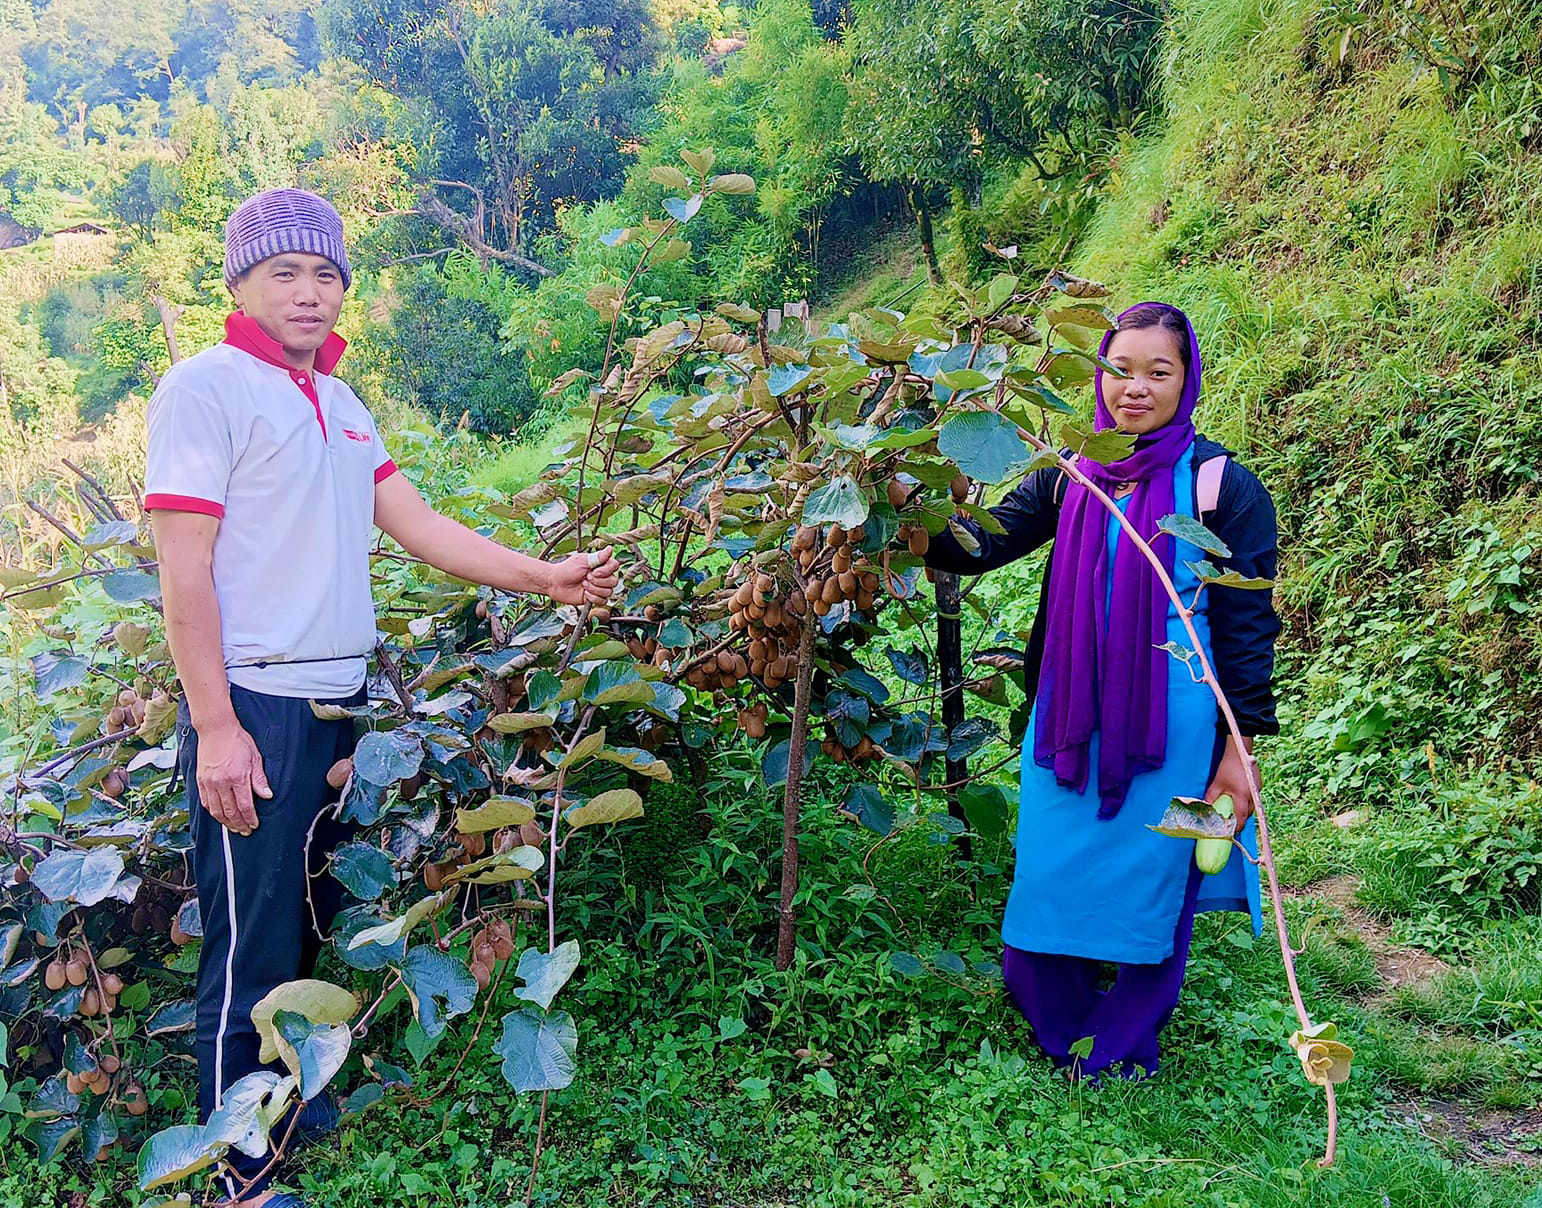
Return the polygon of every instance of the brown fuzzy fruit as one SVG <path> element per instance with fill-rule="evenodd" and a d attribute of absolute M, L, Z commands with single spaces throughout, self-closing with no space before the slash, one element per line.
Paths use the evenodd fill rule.
<path fill-rule="evenodd" d="M 492 939 L 492 947 L 495 959 L 502 961 L 510 959 L 514 953 L 514 946 L 511 936 L 502 936 Z"/>
<path fill-rule="evenodd" d="M 400 781 L 398 791 L 401 801 L 412 801 L 423 786 L 423 776 L 419 773 Z"/>
<path fill-rule="evenodd" d="M 926 529 L 920 526 L 915 526 L 911 531 L 907 543 L 909 551 L 913 556 L 922 557 L 929 551 L 930 537 Z"/>
<path fill-rule="evenodd" d="M 491 980 L 491 971 L 490 967 L 479 962 L 473 962 L 470 966 L 470 971 L 476 980 L 479 990 L 486 990 Z"/>
<path fill-rule="evenodd" d="M 121 1059 L 113 1053 L 106 1053 L 99 1059 L 99 1067 L 107 1076 L 115 1075 L 121 1069 Z"/>
<path fill-rule="evenodd" d="M 107 714 L 106 723 L 109 734 L 118 731 L 124 726 L 127 715 L 122 707 L 114 706 Z"/>
<path fill-rule="evenodd" d="M 602 624 L 607 622 L 611 619 L 612 611 L 610 607 L 602 605 L 592 606 L 590 613 L 590 617 L 592 621 Z"/>
<path fill-rule="evenodd" d="M 969 480 L 967 476 L 961 473 L 953 478 L 950 483 L 950 492 L 954 503 L 963 503 L 967 497 L 969 489 Z"/>
<path fill-rule="evenodd" d="M 143 1088 L 137 1085 L 133 1085 L 129 1089 L 128 1094 L 124 1101 L 125 1110 L 133 1117 L 143 1116 L 148 1109 L 148 1100 Z"/>
<path fill-rule="evenodd" d="M 122 690 L 118 695 L 117 702 L 120 706 L 128 707 L 133 704 L 138 698 L 138 693 L 130 688 Z"/>
<path fill-rule="evenodd" d="M 329 769 L 326 775 L 327 782 L 330 787 L 337 790 L 343 789 L 352 773 L 353 763 L 352 757 L 337 760 Z"/>
<path fill-rule="evenodd" d="M 486 600 L 479 600 L 475 606 L 474 612 L 477 619 L 482 620 L 487 619 L 489 612 L 489 608 Z"/>
<path fill-rule="evenodd" d="M 107 773 L 100 785 L 101 792 L 111 798 L 119 798 L 128 786 L 127 776 L 119 769 L 115 768 Z"/>
<path fill-rule="evenodd" d="M 83 986 L 88 979 L 88 970 L 84 961 L 76 957 L 70 959 L 65 966 L 66 979 L 71 986 Z"/>
<path fill-rule="evenodd" d="M 456 837 L 457 841 L 467 854 L 473 858 L 479 858 L 486 852 L 488 844 L 485 833 L 478 832 L 458 833 Z"/>
<path fill-rule="evenodd" d="M 179 919 L 173 919 L 170 925 L 169 937 L 174 944 L 179 947 L 185 946 L 193 939 L 182 927 Z"/>
<path fill-rule="evenodd" d="M 85 1091 L 85 1083 L 83 1078 L 72 1072 L 68 1072 L 66 1076 L 66 1088 L 70 1094 L 79 1096 Z"/>
<path fill-rule="evenodd" d="M 67 983 L 66 967 L 63 961 L 56 959 L 45 968 L 44 979 L 45 985 L 49 991 L 61 991 Z"/>
<path fill-rule="evenodd" d="M 443 886 L 443 878 L 444 874 L 441 865 L 432 862 L 425 865 L 422 872 L 422 878 L 427 889 L 431 892 L 439 892 Z"/>
<path fill-rule="evenodd" d="M 518 829 L 519 838 L 525 845 L 539 847 L 545 842 L 546 835 L 538 822 L 532 820 L 522 824 Z"/>
<path fill-rule="evenodd" d="M 122 993 L 124 986 L 122 978 L 113 973 L 105 973 L 101 979 L 101 987 L 106 994 L 116 996 Z M 115 1072 L 115 1068 L 107 1072 Z"/>
<path fill-rule="evenodd" d="M 908 497 L 908 493 L 905 487 L 896 479 L 890 479 L 886 487 L 887 498 L 891 506 L 897 510 L 902 509 L 906 504 Z"/>
<path fill-rule="evenodd" d="M 832 525 L 826 539 L 826 543 L 830 548 L 834 549 L 839 547 L 845 543 L 847 539 L 846 531 L 838 525 Z"/>
<path fill-rule="evenodd" d="M 101 1013 L 101 1000 L 95 988 L 90 988 L 85 991 L 79 1007 L 79 1012 L 83 1017 L 92 1018 Z"/>

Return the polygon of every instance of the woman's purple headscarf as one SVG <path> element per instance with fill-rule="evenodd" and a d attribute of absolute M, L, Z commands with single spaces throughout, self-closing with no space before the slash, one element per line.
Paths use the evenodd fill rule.
<path fill-rule="evenodd" d="M 1162 766 L 1166 755 L 1168 654 L 1155 648 L 1165 642 L 1169 600 L 1142 554 L 1127 539 L 1116 544 L 1111 593 L 1108 580 L 1107 512 L 1085 487 L 1070 482 L 1059 515 L 1048 603 L 1046 643 L 1036 702 L 1035 762 L 1055 772 L 1058 783 L 1084 793 L 1089 779 L 1089 741 L 1094 732 L 1101 734 L 1098 773 L 1099 818 L 1111 818 L 1120 810 L 1135 774 Z M 1136 531 L 1149 540 L 1158 532 L 1157 521 L 1175 511 L 1173 466 L 1194 442 L 1193 412 L 1200 392 L 1201 360 L 1195 332 L 1184 313 L 1166 304 L 1146 302 L 1125 310 L 1098 349 L 1105 356 L 1120 323 L 1140 311 L 1168 312 L 1182 321 L 1189 354 L 1180 401 L 1173 418 L 1157 432 L 1139 438 L 1129 457 L 1105 466 L 1082 458 L 1079 468 L 1099 487 L 1109 492 L 1120 483 L 1136 483 L 1125 512 Z M 1116 427 L 1103 398 L 1103 370 L 1095 373 L 1097 431 Z M 1169 573 L 1173 570 L 1174 541 L 1157 545 Z"/>

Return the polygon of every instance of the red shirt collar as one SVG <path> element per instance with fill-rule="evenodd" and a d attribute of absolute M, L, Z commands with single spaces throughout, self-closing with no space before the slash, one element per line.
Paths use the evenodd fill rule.
<path fill-rule="evenodd" d="M 225 342 L 259 359 L 292 373 L 296 372 L 284 357 L 283 346 L 264 332 L 256 321 L 239 310 L 227 316 Z M 329 334 L 323 345 L 315 354 L 314 370 L 318 373 L 330 375 L 343 355 L 348 343 L 334 331 Z"/>

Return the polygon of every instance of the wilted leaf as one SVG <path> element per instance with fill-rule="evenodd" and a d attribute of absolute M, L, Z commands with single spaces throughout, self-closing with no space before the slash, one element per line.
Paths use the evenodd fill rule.
<path fill-rule="evenodd" d="M 633 789 L 619 788 L 602 793 L 567 811 L 564 816 L 569 825 L 576 828 L 592 825 L 611 823 L 633 819 L 643 816 L 643 805 L 640 795 Z"/>
<path fill-rule="evenodd" d="M 503 734 L 520 734 L 531 730 L 549 728 L 556 722 L 555 713 L 533 712 L 511 712 L 498 714 L 489 718 L 485 724 L 496 732 Z"/>
<path fill-rule="evenodd" d="M 727 195 L 748 195 L 755 192 L 755 181 L 750 175 L 739 173 L 731 173 L 717 176 L 711 179 L 708 186 L 709 190 Z"/>
<path fill-rule="evenodd" d="M 1147 827 L 1158 833 L 1172 837 L 1191 839 L 1232 838 L 1235 830 L 1232 819 L 1221 814 L 1212 804 L 1197 798 L 1174 797 L 1159 823 Z"/>
<path fill-rule="evenodd" d="M 329 982 L 315 979 L 302 979 L 278 985 L 251 1008 L 251 1020 L 261 1040 L 259 1063 L 266 1065 L 277 1059 L 282 1051 L 274 1017 L 279 1010 L 292 1012 L 318 1024 L 342 1024 L 351 1019 L 359 1010 L 359 1003 L 350 992 Z"/>
<path fill-rule="evenodd" d="M 543 853 L 536 847 L 525 845 L 503 852 L 487 856 L 460 867 L 443 877 L 446 884 L 468 881 L 474 884 L 501 884 L 531 878 L 546 862 Z"/>
<path fill-rule="evenodd" d="M 536 811 L 531 803 L 523 799 L 512 797 L 499 796 L 489 798 L 483 805 L 474 809 L 461 808 L 456 811 L 455 830 L 467 834 L 484 832 L 511 826 L 519 826 L 534 819 Z"/>
<path fill-rule="evenodd" d="M 1302 1065 L 1305 1076 L 1310 1083 L 1321 1086 L 1344 1083 L 1350 1076 L 1353 1051 L 1349 1046 L 1337 1040 L 1337 1029 L 1335 1024 L 1326 1023 L 1313 1026 L 1309 1031 L 1298 1030 L 1292 1034 L 1290 1042 Z"/>

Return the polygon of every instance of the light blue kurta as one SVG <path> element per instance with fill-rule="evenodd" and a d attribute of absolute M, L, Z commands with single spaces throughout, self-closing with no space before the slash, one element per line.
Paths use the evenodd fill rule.
<path fill-rule="evenodd" d="M 1030 719 L 1024 741 L 1014 879 L 1002 928 L 1005 944 L 1030 952 L 1070 955 L 1121 963 L 1152 964 L 1170 957 L 1193 858 L 1194 841 L 1169 838 L 1146 828 L 1160 820 L 1173 796 L 1202 797 L 1207 789 L 1219 711 L 1209 687 L 1196 682 L 1180 662 L 1169 663 L 1167 756 L 1162 768 L 1136 775 L 1118 815 L 1100 821 L 1096 788 L 1099 735 L 1092 735 L 1088 759 L 1092 770 L 1086 795 L 1058 785 L 1052 770 L 1038 766 L 1032 755 L 1036 717 Z M 1255 935 L 1262 929 L 1258 867 L 1234 851 L 1223 872 L 1203 878 L 1197 910 L 1246 910 L 1252 915 Z M 1207 556 L 1190 544 L 1178 541 L 1174 581 L 1183 600 L 1191 601 L 1199 581 L 1184 563 Z M 1187 452 L 1175 462 L 1174 485 L 1178 511 L 1193 514 L 1193 469 Z M 1206 592 L 1193 621 L 1207 656 L 1211 657 Z M 1187 647 L 1191 642 L 1173 605 L 1169 607 L 1167 637 Z M 1113 580 L 1111 564 L 1121 533 L 1118 522 L 1110 516 L 1108 530 L 1109 583 Z M 1240 837 L 1247 850 L 1256 857 L 1255 828 L 1250 818 Z"/>

